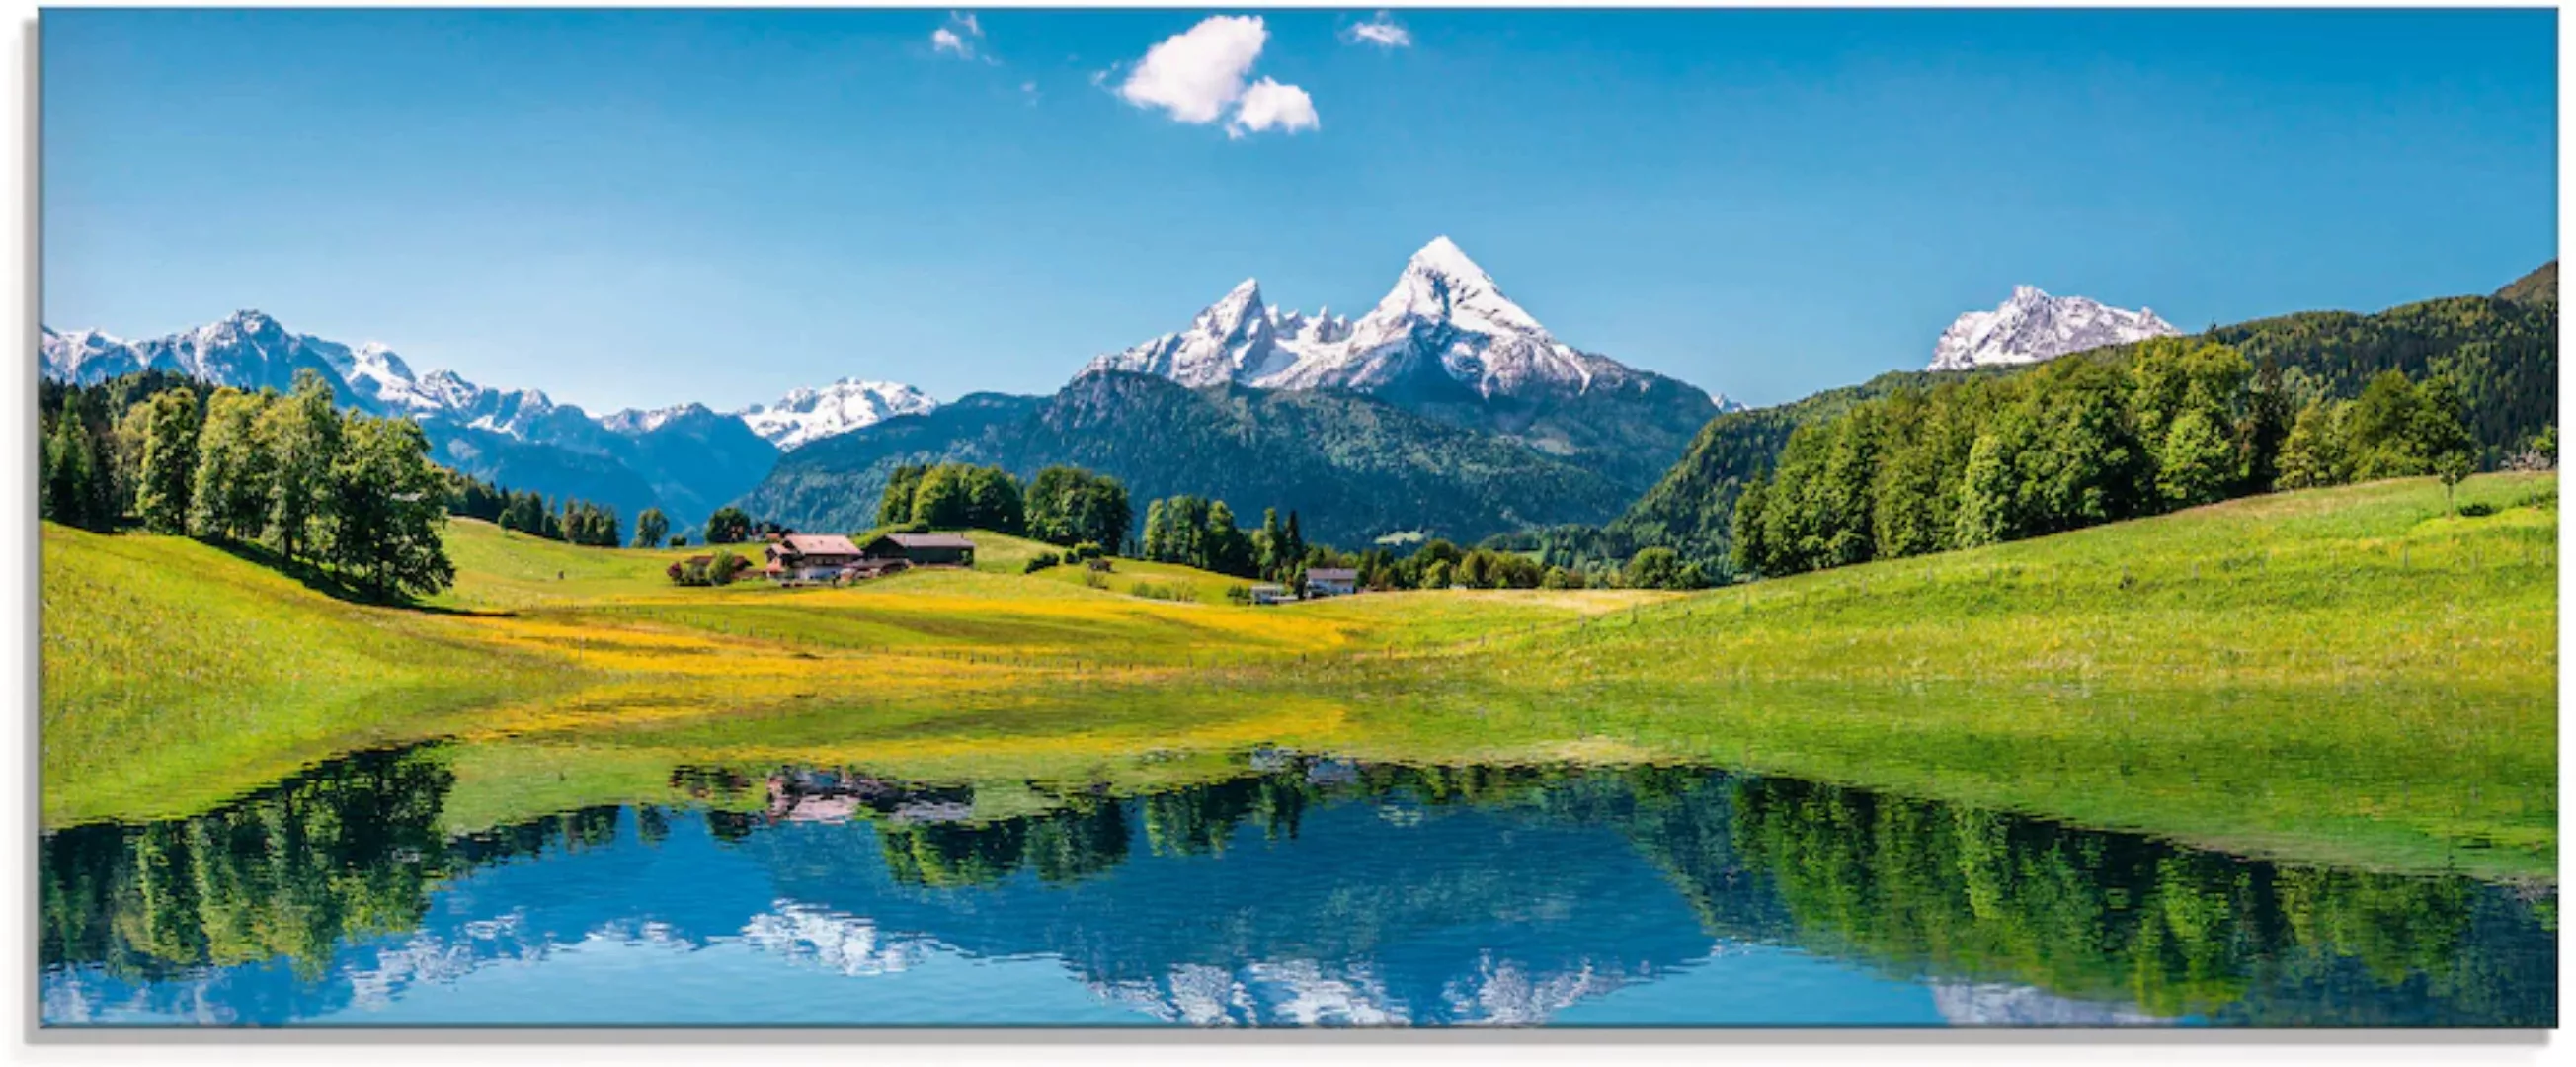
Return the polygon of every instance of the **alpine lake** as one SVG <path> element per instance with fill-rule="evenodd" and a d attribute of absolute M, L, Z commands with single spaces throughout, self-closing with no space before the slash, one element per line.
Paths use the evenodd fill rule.
<path fill-rule="evenodd" d="M 1167 782 L 1126 786 L 898 780 L 861 766 L 645 767 L 663 788 L 654 802 L 598 803 L 492 817 L 458 786 L 511 761 L 470 741 L 434 741 L 335 757 L 193 818 L 62 826 L 41 839 L 41 1017 L 46 1026 L 1177 1026 L 2555 1026 L 2558 978 L 2555 887 L 2261 861 L 2123 833 L 1756 773 L 1682 764 L 1407 765 L 1266 747 L 1179 757 Z"/>

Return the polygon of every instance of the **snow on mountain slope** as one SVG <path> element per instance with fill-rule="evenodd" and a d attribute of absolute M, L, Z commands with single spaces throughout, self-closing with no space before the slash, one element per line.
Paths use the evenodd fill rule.
<path fill-rule="evenodd" d="M 913 386 L 845 377 L 819 389 L 801 388 L 793 390 L 775 404 L 748 408 L 738 414 L 754 432 L 784 450 L 792 450 L 814 440 L 841 434 L 899 415 L 926 413 L 939 403 Z"/>
<path fill-rule="evenodd" d="M 508 390 L 481 386 L 445 369 L 418 374 L 390 347 L 371 342 L 352 347 L 310 335 L 292 333 L 261 312 L 245 310 L 214 323 L 157 339 L 129 342 L 95 330 L 62 333 L 45 327 L 40 336 L 40 363 L 46 377 L 88 383 L 147 369 L 166 370 L 241 389 L 290 389 L 297 369 L 320 370 L 344 403 L 369 413 L 445 422 L 527 440 L 595 449 L 598 430 L 631 437 L 655 431 L 673 418 L 709 410 L 693 402 L 653 411 L 628 410 L 594 418 L 535 389 Z M 783 450 L 893 416 L 930 410 L 937 402 L 907 385 L 844 379 L 820 390 L 797 389 L 777 404 L 729 414 Z"/>
<path fill-rule="evenodd" d="M 1372 393 L 1444 379 L 1485 398 L 1539 394 L 1569 395 L 1635 383 L 1642 374 L 1606 357 L 1581 351 L 1557 339 L 1446 236 L 1435 238 L 1410 258 L 1388 295 L 1355 322 L 1324 313 L 1309 316 L 1264 306 L 1257 281 L 1246 280 L 1200 314 L 1188 329 L 1092 360 L 1082 373 L 1111 370 L 1156 374 L 1193 387 L 1230 383 L 1273 389 L 1339 388 Z M 1718 396 L 1720 408 L 1733 406 Z"/>
<path fill-rule="evenodd" d="M 2146 308 L 2134 311 L 2111 307 L 2085 297 L 2053 297 L 2035 287 L 2022 284 L 1994 312 L 1978 311 L 1962 314 L 1938 339 L 1930 371 L 2033 363 L 2084 350 L 2163 336 L 2176 336 L 2181 332 Z"/>
<path fill-rule="evenodd" d="M 1200 313 L 1187 330 L 1158 337 L 1122 352 L 1098 357 L 1088 369 L 1107 369 L 1159 375 L 1193 388 L 1232 382 L 1253 382 L 1281 373 L 1321 347 L 1348 336 L 1348 323 L 1326 312 L 1310 318 L 1298 312 L 1268 308 L 1263 302 L 1257 280 L 1247 279 L 1214 304 Z"/>

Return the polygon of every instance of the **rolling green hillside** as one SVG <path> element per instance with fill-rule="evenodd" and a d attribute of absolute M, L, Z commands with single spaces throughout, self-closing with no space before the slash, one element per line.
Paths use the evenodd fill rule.
<path fill-rule="evenodd" d="M 1383 687 L 1359 718 L 1409 747 L 1486 746 L 1501 752 L 1544 739 L 1596 736 L 1643 753 L 1682 754 L 1791 775 L 2178 836 L 2206 846 L 2407 869 L 2545 878 L 2555 867 L 2557 718 L 2557 482 L 2555 474 L 2477 475 L 2459 486 L 2460 515 L 2430 477 L 2274 494 L 1985 548 L 1871 563 L 1693 594 L 1597 619 L 1425 654 L 1358 689 Z"/>
<path fill-rule="evenodd" d="M 637 797 L 677 766 L 845 764 L 923 780 L 1070 780 L 1191 760 L 1226 761 L 1259 744 L 1394 762 L 1706 763 L 2161 834 L 2238 851 L 2393 869 L 2546 879 L 2555 863 L 2557 482 L 2552 474 L 2471 477 L 2454 514 L 2430 478 L 2269 495 L 2060 535 L 1698 592 L 1444 590 L 1373 594 L 1271 608 L 1171 601 L 1085 586 L 1079 572 L 918 571 L 849 588 L 675 588 L 658 575 L 671 552 L 576 548 L 460 521 L 447 529 L 461 579 L 445 608 L 350 605 L 225 551 L 180 539 L 45 528 L 42 721 L 45 822 L 184 815 L 335 751 L 429 737 L 511 749 L 547 771 L 494 782 L 484 808 L 514 811 L 518 789 L 558 806 L 594 787 Z M 1028 546 L 996 537 L 986 562 L 1002 571 Z"/>

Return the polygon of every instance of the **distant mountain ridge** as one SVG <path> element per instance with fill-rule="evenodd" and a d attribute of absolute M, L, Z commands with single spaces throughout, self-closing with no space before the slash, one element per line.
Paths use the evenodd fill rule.
<path fill-rule="evenodd" d="M 2036 363 L 2075 352 L 2163 336 L 2178 336 L 2181 332 L 2149 310 L 2127 311 L 2084 297 L 2054 297 L 2032 285 L 2021 285 L 1994 311 L 1972 311 L 1961 315 L 1937 340 L 1929 370 L 1942 371 Z"/>
<path fill-rule="evenodd" d="M 537 390 L 485 388 L 445 369 L 417 374 L 398 354 L 381 344 L 350 345 L 288 330 L 263 312 L 245 310 L 214 323 L 156 339 L 128 341 L 93 329 L 67 333 L 41 329 L 39 359 L 45 377 L 87 384 L 151 368 L 176 372 L 217 385 L 288 390 L 299 370 L 318 371 L 345 406 L 376 416 L 413 418 L 429 432 L 435 458 L 466 473 L 516 488 L 591 500 L 614 507 L 628 520 L 647 507 L 659 506 L 684 530 L 756 484 L 784 449 L 872 423 L 890 414 L 926 412 L 937 402 L 909 386 L 846 379 L 822 390 L 795 390 L 777 405 L 723 414 L 693 402 L 653 411 L 628 409 L 597 417 Z"/>

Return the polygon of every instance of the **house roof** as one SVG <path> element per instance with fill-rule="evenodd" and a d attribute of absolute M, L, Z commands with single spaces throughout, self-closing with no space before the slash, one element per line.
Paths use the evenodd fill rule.
<path fill-rule="evenodd" d="M 971 539 L 959 534 L 949 533 L 894 533 L 885 535 L 884 539 L 908 549 L 924 548 L 971 549 L 975 547 Z"/>
<path fill-rule="evenodd" d="M 1349 568 L 1311 568 L 1306 573 L 1309 581 L 1356 581 L 1357 570 Z"/>
<path fill-rule="evenodd" d="M 860 550 L 849 538 L 835 535 L 792 534 L 782 538 L 782 544 L 788 550 L 800 555 L 858 555 Z"/>

